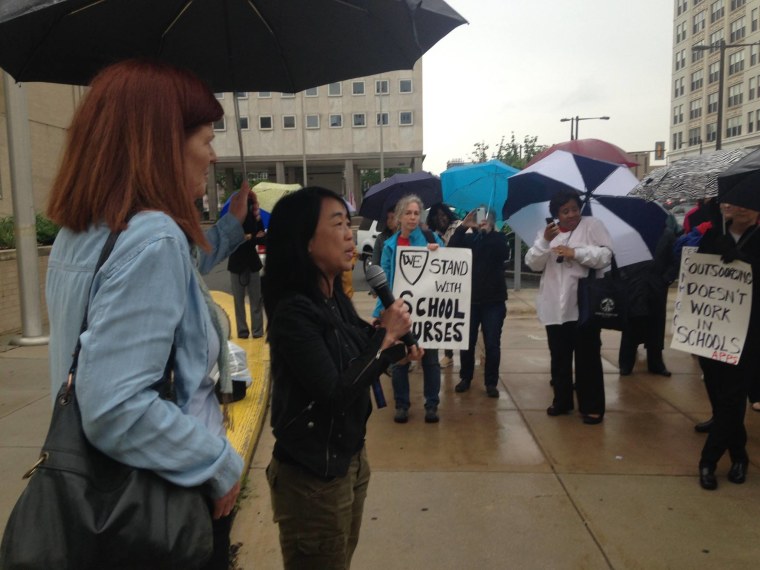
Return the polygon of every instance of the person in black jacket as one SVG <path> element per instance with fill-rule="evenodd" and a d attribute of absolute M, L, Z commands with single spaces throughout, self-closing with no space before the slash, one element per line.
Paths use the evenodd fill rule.
<path fill-rule="evenodd" d="M 243 224 L 246 240 L 228 258 L 228 269 L 231 279 L 231 290 L 234 301 L 236 326 L 238 338 L 247 339 L 250 333 L 246 319 L 245 298 L 247 292 L 250 306 L 251 325 L 254 339 L 262 337 L 264 332 L 263 319 L 260 271 L 263 266 L 257 251 L 257 245 L 264 245 L 266 241 L 265 229 L 261 220 L 257 198 L 252 191 L 248 204 L 248 213 Z"/>
<path fill-rule="evenodd" d="M 737 259 L 750 263 L 754 275 L 749 323 L 742 353 L 738 365 L 733 365 L 699 356 L 699 362 L 703 372 L 705 384 L 713 411 L 712 423 L 703 448 L 699 464 L 699 481 L 703 489 L 712 490 L 718 488 L 715 472 L 719 460 L 727 450 L 732 462 L 727 476 L 730 482 L 740 484 L 745 482 L 749 460 L 746 449 L 747 435 L 744 422 L 748 392 L 760 366 L 760 310 L 760 251 L 760 228 L 758 224 L 760 212 L 726 203 L 720 203 L 725 223 L 716 223 L 706 232 L 699 245 L 698 252 L 719 254 L 722 261 L 728 263 Z"/>
<path fill-rule="evenodd" d="M 469 390 L 474 371 L 475 349 L 479 329 L 482 329 L 485 351 L 485 365 L 484 376 L 486 392 L 489 397 L 499 398 L 498 387 L 502 328 L 506 313 L 507 288 L 504 273 L 504 263 L 510 255 L 504 235 L 494 230 L 495 222 L 493 212 L 488 213 L 485 220 L 476 223 L 474 210 L 468 214 L 449 240 L 449 247 L 464 247 L 472 249 L 473 263 L 469 341 L 469 349 L 460 353 L 460 381 L 455 387 L 455 391 L 459 393 Z"/>
<path fill-rule="evenodd" d="M 398 340 L 412 328 L 408 309 L 400 299 L 383 311 L 376 328 L 361 319 L 341 289 L 341 273 L 351 267 L 354 246 L 349 214 L 343 199 L 325 188 L 309 187 L 283 197 L 273 209 L 268 230 L 266 267 L 263 281 L 271 359 L 272 391 L 271 424 L 276 441 L 267 473 L 275 522 L 279 524 L 280 542 L 285 568 L 348 569 L 357 543 L 370 472 L 364 445 L 367 420 L 371 412 L 370 387 L 378 385 L 380 373 L 392 363 L 404 358 L 419 359 L 423 351 L 415 346 L 408 349 Z"/>

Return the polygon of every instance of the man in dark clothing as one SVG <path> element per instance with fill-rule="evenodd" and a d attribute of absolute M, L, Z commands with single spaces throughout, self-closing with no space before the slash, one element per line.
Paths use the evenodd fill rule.
<path fill-rule="evenodd" d="M 231 290 L 234 300 L 236 325 L 238 338 L 247 339 L 250 333 L 246 319 L 245 296 L 247 291 L 250 305 L 251 325 L 254 339 L 262 337 L 264 329 L 263 320 L 260 271 L 263 266 L 257 250 L 257 245 L 265 245 L 266 241 L 265 230 L 260 216 L 258 202 L 253 192 L 253 197 L 249 198 L 248 213 L 243 225 L 246 241 L 242 244 L 229 256 L 227 269 L 230 273 L 231 281 Z"/>
<path fill-rule="evenodd" d="M 486 392 L 489 397 L 498 398 L 499 392 L 497 387 L 500 361 L 500 344 L 502 328 L 506 313 L 507 290 L 503 267 L 509 253 L 506 241 L 501 232 L 494 231 L 495 222 L 493 212 L 489 212 L 485 219 L 477 223 L 474 211 L 467 215 L 450 239 L 448 247 L 465 247 L 472 250 L 473 263 L 469 344 L 468 350 L 460 352 L 460 381 L 454 389 L 459 393 L 468 391 L 473 377 L 475 357 L 474 353 L 478 335 L 478 329 L 482 330 L 485 348 L 485 367 L 484 376 Z"/>

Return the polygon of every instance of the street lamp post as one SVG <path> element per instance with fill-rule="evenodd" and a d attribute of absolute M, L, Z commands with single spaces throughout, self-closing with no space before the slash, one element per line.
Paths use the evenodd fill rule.
<path fill-rule="evenodd" d="M 608 120 L 611 118 L 608 116 L 592 117 L 584 117 L 574 116 L 576 117 L 564 118 L 560 119 L 561 122 L 565 122 L 569 121 L 571 129 L 570 133 L 571 135 L 570 140 L 578 140 L 578 125 L 579 121 L 584 120 Z"/>
<path fill-rule="evenodd" d="M 741 44 L 726 44 L 722 38 L 717 45 L 702 45 L 692 46 L 692 51 L 703 51 L 719 49 L 719 54 L 718 85 L 717 122 L 715 148 L 716 151 L 722 149 L 723 115 L 724 87 L 724 65 L 725 53 L 727 48 L 742 47 L 750 47 L 759 43 Z"/>

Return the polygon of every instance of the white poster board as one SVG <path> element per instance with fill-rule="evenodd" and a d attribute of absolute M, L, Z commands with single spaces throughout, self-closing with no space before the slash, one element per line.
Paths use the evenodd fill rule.
<path fill-rule="evenodd" d="M 465 350 L 469 347 L 469 331 L 472 267 L 472 251 L 466 248 L 441 248 L 431 251 L 424 247 L 398 247 L 393 282 L 394 297 L 403 299 L 408 305 L 413 321 L 412 332 L 422 348 Z"/>
<path fill-rule="evenodd" d="M 749 264 L 741 261 L 735 261 L 729 264 L 723 263 L 718 255 L 683 251 L 678 290 L 678 299 L 674 310 L 672 348 L 734 365 L 738 364 L 745 343 L 752 300 L 752 270 Z"/>

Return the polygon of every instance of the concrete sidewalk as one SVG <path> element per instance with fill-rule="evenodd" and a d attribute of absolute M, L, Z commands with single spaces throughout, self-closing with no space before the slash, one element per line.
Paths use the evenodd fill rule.
<path fill-rule="evenodd" d="M 760 557 L 760 530 L 757 519 L 760 490 L 760 414 L 748 412 L 749 453 L 752 460 L 747 483 L 739 486 L 726 482 L 727 458 L 719 465 L 719 490 L 707 493 L 698 487 L 696 467 L 704 437 L 693 432 L 693 423 L 710 415 L 696 360 L 686 354 L 666 349 L 665 360 L 674 375 L 668 379 L 647 374 L 642 352 L 634 376 L 619 378 L 616 367 L 619 332 L 603 332 L 603 351 L 608 413 L 600 426 L 584 426 L 577 415 L 549 418 L 544 411 L 551 401 L 548 352 L 544 330 L 535 318 L 535 288 L 511 293 L 503 339 L 499 401 L 487 398 L 482 388 L 482 369 L 478 367 L 471 391 L 456 395 L 457 365 L 443 371 L 439 425 L 422 423 L 421 373 L 412 373 L 413 405 L 408 425 L 393 424 L 391 407 L 375 411 L 370 419 L 367 444 L 373 471 L 360 542 L 353 565 L 359 570 L 421 568 L 466 569 L 539 568 L 750 568 Z M 24 485 L 21 475 L 35 462 L 47 430 L 50 414 L 47 347 L 12 347 L 0 345 L 0 530 Z M 241 543 L 237 568 L 261 570 L 282 568 L 276 527 L 272 521 L 264 470 L 271 454 L 272 438 L 266 422 L 253 457 L 244 498 L 233 529 L 233 541 Z M 360 314 L 368 316 L 374 303 L 367 293 L 358 291 L 354 299 Z M 393 395 L 389 380 L 383 380 L 387 398 Z"/>

